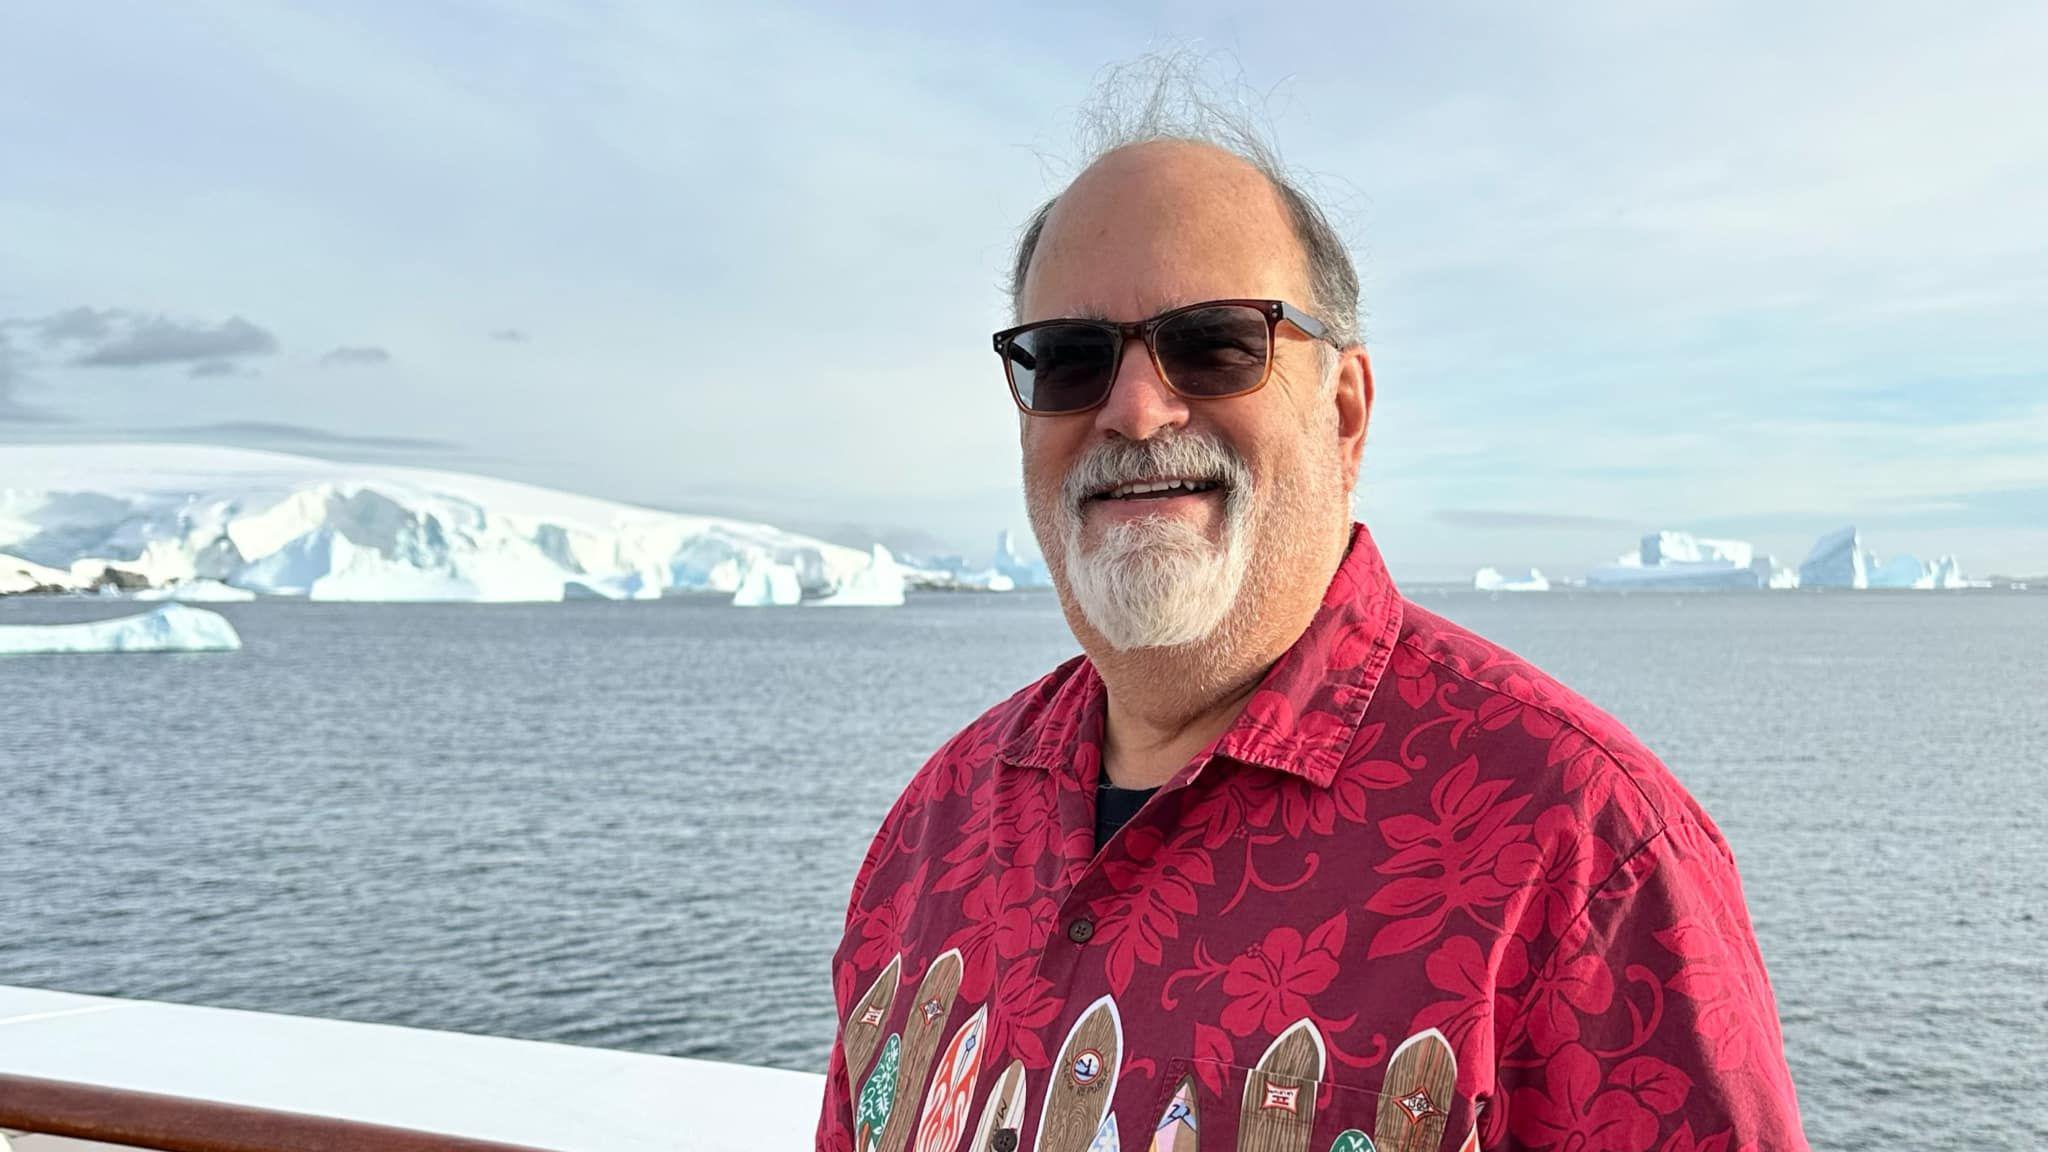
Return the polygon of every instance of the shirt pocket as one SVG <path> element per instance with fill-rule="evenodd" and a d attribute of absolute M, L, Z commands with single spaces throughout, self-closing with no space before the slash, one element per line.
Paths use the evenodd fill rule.
<path fill-rule="evenodd" d="M 1416 1115 L 1420 1102 L 1325 1080 L 1299 1079 L 1246 1066 L 1193 1058 L 1177 1058 L 1167 1062 L 1162 1084 L 1145 1116 L 1145 1130 L 1124 1135 L 1123 1146 L 1137 1152 L 1150 1148 L 1162 1152 L 1436 1152 L 1453 1149 L 1449 1120 L 1461 1121 L 1460 1135 L 1472 1124 L 1472 1115 L 1453 1116 L 1433 1106 Z M 1455 1112 L 1466 1111 L 1450 1100 L 1444 1103 Z"/>

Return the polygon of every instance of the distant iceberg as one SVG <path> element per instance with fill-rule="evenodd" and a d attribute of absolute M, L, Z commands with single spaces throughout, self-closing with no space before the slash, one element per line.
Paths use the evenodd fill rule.
<path fill-rule="evenodd" d="M 1855 526 L 1848 526 L 1823 535 L 1816 541 L 1805 560 L 1799 566 L 1800 586 L 1806 588 L 1843 588 L 1860 589 L 1869 587 L 1865 553 Z"/>
<path fill-rule="evenodd" d="M 1540 570 L 1532 568 L 1508 574 L 1491 567 L 1479 569 L 1474 578 L 1474 590 L 1485 592 L 1542 592 L 1551 590 L 1551 583 Z"/>
<path fill-rule="evenodd" d="M 0 626 L 0 655 L 79 653 L 232 651 L 241 648 L 241 640 L 230 622 L 216 613 L 171 602 L 145 614 L 78 624 Z"/>
<path fill-rule="evenodd" d="M 1588 572 L 1587 587 L 1611 589 L 1680 590 L 1728 589 L 1757 590 L 1773 584 L 1774 566 L 1768 557 L 1759 559 L 1748 542 L 1702 538 L 1682 532 L 1666 530 L 1644 535 L 1637 550 Z"/>
<path fill-rule="evenodd" d="M 1865 547 L 1857 527 L 1851 525 L 1820 536 L 1799 569 L 1801 587 L 1815 588 L 1868 589 L 1957 589 L 1989 586 L 1987 582 L 1969 580 L 1961 570 L 1960 562 L 1952 555 L 1943 555 L 1930 565 L 1907 553 L 1884 559 Z"/>
<path fill-rule="evenodd" d="M 180 582 L 165 586 L 142 589 L 131 594 L 131 598 L 138 601 L 175 601 L 189 603 L 247 602 L 256 599 L 256 594 L 246 589 L 237 588 L 215 580 L 201 579 Z"/>
<path fill-rule="evenodd" d="M 748 568 L 730 602 L 737 607 L 793 606 L 800 602 L 803 593 L 798 571 L 792 566 L 770 562 L 758 562 Z"/>
<path fill-rule="evenodd" d="M 989 592 L 1011 592 L 1019 586 L 1017 578 L 997 566 L 975 567 L 959 554 L 906 554 L 898 557 L 897 563 L 904 571 L 907 586 L 926 589 Z M 1036 579 L 1036 574 L 1010 554 L 1010 566 L 1013 571 L 1023 571 L 1028 578 Z M 1006 534 L 998 540 L 997 561 L 1003 561 L 1007 541 Z"/>
<path fill-rule="evenodd" d="M 1023 560 L 1016 550 L 1013 534 L 1008 530 L 1001 530 L 998 535 L 996 551 L 992 567 L 998 574 L 1008 577 L 1015 588 L 1049 587 L 1052 581 L 1043 560 Z"/>
<path fill-rule="evenodd" d="M 990 592 L 1006 592 L 1015 590 L 1017 584 L 1012 576 L 993 568 L 981 571 L 958 574 L 955 578 L 961 587 Z"/>
<path fill-rule="evenodd" d="M 895 607 L 905 604 L 905 575 L 888 549 L 877 542 L 872 548 L 869 565 L 854 573 L 831 594 L 809 602 L 813 606 Z"/>

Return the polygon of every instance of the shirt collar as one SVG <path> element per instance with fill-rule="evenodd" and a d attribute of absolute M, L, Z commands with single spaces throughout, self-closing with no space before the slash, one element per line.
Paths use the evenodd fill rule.
<path fill-rule="evenodd" d="M 1269 671 L 1234 722 L 1211 748 L 1211 754 L 1295 775 L 1321 788 L 1333 780 L 1391 657 L 1402 623 L 1402 602 L 1366 527 L 1355 523 L 1349 547 L 1310 625 Z M 1106 713 L 1106 689 L 1091 662 L 1081 656 L 1041 683 L 1040 691 L 1019 710 L 1002 739 L 1000 757 L 1011 764 L 1072 774 L 1079 758 L 1099 759 Z"/>

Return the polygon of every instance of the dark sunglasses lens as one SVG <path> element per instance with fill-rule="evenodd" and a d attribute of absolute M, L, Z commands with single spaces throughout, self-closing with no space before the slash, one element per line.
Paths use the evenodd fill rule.
<path fill-rule="evenodd" d="M 1160 366 L 1172 386 L 1185 395 L 1208 398 L 1234 395 L 1256 388 L 1264 378 L 1270 351 L 1271 328 L 1265 314 L 1254 306 L 1220 305 L 1177 314 L 1161 323 L 1154 336 Z"/>
<path fill-rule="evenodd" d="M 1118 349 L 1118 338 L 1103 329 L 1081 324 L 1051 324 L 1019 333 L 1008 342 L 1006 353 L 1010 376 L 1022 405 L 1031 412 L 1049 414 L 1079 411 L 1093 406 L 1104 397 L 1113 380 Z"/>

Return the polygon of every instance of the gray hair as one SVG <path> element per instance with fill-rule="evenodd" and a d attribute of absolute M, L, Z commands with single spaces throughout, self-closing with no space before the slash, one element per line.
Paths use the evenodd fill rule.
<path fill-rule="evenodd" d="M 1239 83 L 1228 86 L 1241 92 L 1230 104 L 1212 94 L 1216 86 L 1205 78 L 1206 61 L 1188 50 L 1148 56 L 1107 70 L 1080 119 L 1081 168 L 1121 148 L 1159 140 L 1203 144 L 1247 161 L 1269 180 L 1282 202 L 1304 256 L 1312 298 L 1303 305 L 1328 326 L 1333 343 L 1350 347 L 1360 339 L 1358 278 L 1346 246 L 1322 209 L 1288 176 Z M 1008 287 L 1014 315 L 1020 313 L 1026 276 L 1048 218 L 1060 199 L 1054 195 L 1028 218 L 1016 248 Z"/>

